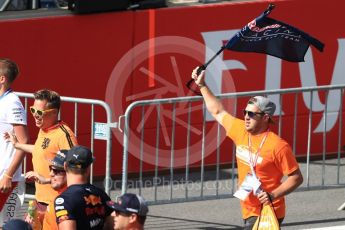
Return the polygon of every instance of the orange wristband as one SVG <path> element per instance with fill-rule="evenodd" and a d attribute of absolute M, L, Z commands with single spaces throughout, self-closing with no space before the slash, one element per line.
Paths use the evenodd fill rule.
<path fill-rule="evenodd" d="M 10 179 L 13 179 L 13 177 L 8 175 L 7 173 L 4 173 L 4 176 Z"/>

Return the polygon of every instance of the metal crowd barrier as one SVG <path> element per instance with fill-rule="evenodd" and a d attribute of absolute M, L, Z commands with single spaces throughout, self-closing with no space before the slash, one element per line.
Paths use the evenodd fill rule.
<path fill-rule="evenodd" d="M 83 104 L 89 106 L 90 110 L 90 114 L 82 113 L 83 118 L 89 117 L 91 122 L 90 125 L 90 138 L 88 147 L 94 152 L 94 140 L 97 139 L 106 141 L 106 146 L 105 155 L 106 159 L 105 176 L 105 190 L 107 194 L 110 194 L 111 170 L 111 163 L 112 141 L 111 128 L 116 128 L 118 123 L 112 123 L 111 118 L 112 112 L 108 104 L 103 101 L 99 100 L 81 98 L 67 97 L 61 96 L 62 106 L 59 116 L 68 112 L 63 110 L 64 106 L 69 103 L 73 106 L 74 110 L 68 110 L 69 115 L 73 113 L 73 122 L 74 126 L 70 127 L 78 138 L 78 125 L 81 121 L 78 121 L 78 110 L 82 103 Z M 100 122 L 95 122 L 95 112 L 96 106 L 101 108 L 105 111 L 106 121 Z M 17 95 L 24 100 L 24 106 L 27 112 L 28 110 L 28 100 L 33 98 L 33 94 L 31 93 L 16 92 Z M 90 176 L 90 183 L 93 183 L 93 168 L 92 166 Z M 24 198 L 33 199 L 33 195 L 26 194 Z M 26 172 L 26 159 L 24 162 L 24 172 Z"/>
<path fill-rule="evenodd" d="M 236 189 L 237 172 L 235 162 L 235 149 L 221 149 L 221 143 L 223 135 L 222 128 L 214 121 L 206 122 L 207 116 L 204 102 L 201 96 L 184 97 L 136 101 L 129 105 L 124 115 L 119 118 L 119 128 L 123 128 L 123 167 L 121 193 L 132 192 L 141 194 L 152 204 L 156 204 L 231 197 Z M 233 100 L 233 109 L 236 115 L 237 108 L 242 109 L 243 101 L 254 95 L 266 95 L 275 101 L 277 105 L 277 110 L 275 115 L 277 134 L 281 136 L 287 128 L 294 135 L 288 138 L 294 152 L 299 148 L 297 144 L 301 134 L 295 132 L 303 124 L 299 121 L 301 114 L 299 110 L 300 98 L 303 97 L 304 104 L 308 107 L 309 112 L 304 112 L 303 125 L 308 128 L 302 132 L 307 133 L 304 156 L 307 162 L 300 161 L 301 169 L 304 176 L 304 183 L 303 188 L 308 189 L 315 187 L 338 186 L 345 183 L 341 181 L 342 135 L 343 130 L 342 121 L 344 115 L 343 104 L 345 85 L 327 85 L 325 86 L 295 88 L 248 92 L 243 92 L 222 94 L 217 96 L 221 101 Z M 311 153 L 312 141 L 312 134 L 315 130 L 312 125 L 316 115 L 312 108 L 320 105 L 320 93 L 324 101 L 323 112 L 317 114 L 322 117 L 319 124 L 319 131 L 322 136 L 322 150 L 318 159 L 315 164 Z M 287 105 L 291 111 L 293 107 L 292 125 L 288 127 L 283 126 L 284 119 L 288 119 L 283 113 L 283 102 L 285 97 L 289 97 L 293 103 Z M 337 141 L 336 159 L 327 159 L 326 144 L 330 141 Z M 210 144 L 215 146 L 212 153 L 216 155 L 216 161 L 211 164 L 207 163 L 207 150 Z M 331 124 L 337 130 L 339 138 L 327 141 L 327 132 Z M 225 167 L 221 163 L 221 158 L 232 151 L 232 157 Z M 199 150 L 195 151 L 192 141 L 195 136 L 200 136 Z M 326 121 L 338 114 L 338 119 L 336 123 L 326 124 Z M 177 163 L 181 149 L 184 156 L 184 163 Z M 196 162 L 192 162 L 191 156 L 197 152 L 200 159 Z M 215 131 L 214 139 L 210 138 L 207 134 L 213 127 Z M 326 167 L 336 174 L 329 176 Z M 331 178 L 332 182 L 325 184 L 325 178 Z M 177 129 L 182 127 L 185 129 L 183 135 Z M 170 113 L 169 122 L 165 119 Z M 237 103 L 243 99 L 241 106 Z M 335 103 L 339 108 L 333 109 Z M 195 116 L 196 113 L 203 116 Z M 229 138 L 226 142 L 232 142 Z M 163 164 L 163 157 L 166 161 Z"/>

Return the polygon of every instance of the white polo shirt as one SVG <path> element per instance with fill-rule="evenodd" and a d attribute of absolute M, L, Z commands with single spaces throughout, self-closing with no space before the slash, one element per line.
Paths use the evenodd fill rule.
<path fill-rule="evenodd" d="M 26 113 L 20 100 L 17 95 L 12 92 L 8 91 L 0 97 L 0 160 L 0 178 L 2 178 L 4 173 L 8 168 L 14 157 L 16 151 L 11 142 L 6 142 L 3 137 L 5 132 L 13 132 L 13 124 L 17 124 L 26 125 L 27 123 L 26 117 Z M 22 169 L 21 164 L 13 176 L 12 181 L 19 181 L 23 179 L 21 175 L 22 173 Z"/>

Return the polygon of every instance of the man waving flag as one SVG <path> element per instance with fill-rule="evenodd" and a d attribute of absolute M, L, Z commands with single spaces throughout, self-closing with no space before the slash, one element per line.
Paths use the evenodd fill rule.
<path fill-rule="evenodd" d="M 274 8 L 274 4 L 270 4 L 269 6 L 261 15 L 250 22 L 238 32 L 223 46 L 220 49 L 208 62 L 200 66 L 197 74 L 199 75 L 201 71 L 206 69 L 209 64 L 225 49 L 242 52 L 251 52 L 267 54 L 292 62 L 303 62 L 305 54 L 307 51 L 310 45 L 312 45 L 320 51 L 322 52 L 324 47 L 323 43 L 304 32 L 292 26 L 277 20 L 267 17 Z M 192 89 L 191 85 L 194 80 L 192 79 L 187 83 L 187 87 L 200 96 L 200 92 Z"/>

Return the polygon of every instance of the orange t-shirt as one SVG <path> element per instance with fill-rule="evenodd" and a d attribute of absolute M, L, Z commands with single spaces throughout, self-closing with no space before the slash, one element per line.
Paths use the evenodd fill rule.
<path fill-rule="evenodd" d="M 54 200 L 53 200 L 48 204 L 46 212 L 44 216 L 42 230 L 57 230 L 59 229 L 56 221 L 56 218 L 54 206 L 54 201 L 56 197 L 55 196 Z M 59 195 L 60 194 L 68 188 L 66 187 L 59 191 Z"/>
<path fill-rule="evenodd" d="M 64 122 L 60 122 L 47 130 L 40 130 L 37 139 L 35 143 L 34 150 L 32 154 L 32 159 L 33 167 L 34 171 L 46 178 L 50 178 L 49 171 L 49 166 L 50 162 L 55 156 L 58 150 L 65 149 L 69 149 L 78 143 L 74 134 L 68 126 Z M 51 188 L 51 184 L 43 184 L 35 183 L 36 192 L 35 193 L 35 197 L 38 202 L 43 202 L 48 204 L 52 201 L 53 202 L 55 198 L 58 194 L 58 192 Z"/>
<path fill-rule="evenodd" d="M 266 132 L 256 135 L 251 135 L 251 149 L 252 157 L 250 157 L 249 148 L 249 133 L 246 131 L 244 121 L 231 116 L 226 114 L 221 122 L 226 130 L 226 134 L 233 140 L 236 146 L 236 156 L 238 169 L 239 185 L 242 183 L 247 174 L 251 172 L 250 165 L 249 167 L 250 158 L 255 160 L 255 155 L 266 133 L 267 137 L 258 155 L 256 163 L 255 172 L 261 183 L 261 186 L 264 191 L 271 192 L 279 186 L 281 185 L 283 176 L 291 173 L 298 169 L 299 166 L 289 144 L 274 133 L 269 130 L 268 134 Z M 257 216 L 260 214 L 261 204 L 255 195 L 251 192 L 247 198 L 243 201 L 241 201 L 242 213 L 243 218 L 245 219 L 251 216 Z M 284 217 L 285 217 L 285 202 L 284 197 L 272 201 L 278 219 Z"/>

